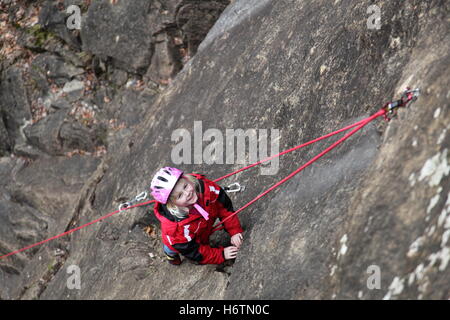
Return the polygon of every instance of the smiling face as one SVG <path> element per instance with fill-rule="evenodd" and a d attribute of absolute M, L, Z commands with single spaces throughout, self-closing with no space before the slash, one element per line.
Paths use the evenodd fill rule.
<path fill-rule="evenodd" d="M 195 187 L 193 183 L 183 176 L 179 180 L 173 189 L 170 198 L 173 204 L 179 207 L 187 207 L 192 205 L 196 203 L 198 199 L 198 197 L 195 191 Z"/>

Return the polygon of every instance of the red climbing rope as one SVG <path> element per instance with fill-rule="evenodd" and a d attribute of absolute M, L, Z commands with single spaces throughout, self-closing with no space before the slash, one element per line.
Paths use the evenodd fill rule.
<path fill-rule="evenodd" d="M 16 254 L 32 248 L 48 242 L 59 238 L 67 235 L 84 228 L 98 222 L 110 217 L 124 210 L 117 210 L 115 211 L 110 213 L 104 216 L 83 225 L 69 230 L 65 232 L 60 234 L 44 240 L 25 247 L 2 256 L 0 256 L 0 260 L 2 259 Z M 151 200 L 146 202 L 127 207 L 127 209 L 129 209 L 142 206 L 147 205 L 153 202 L 156 202 L 156 200 Z"/>
<path fill-rule="evenodd" d="M 363 120 L 364 121 L 359 122 L 357 127 L 340 139 L 332 144 L 328 148 L 321 152 L 306 163 L 281 180 L 249 202 L 236 211 L 218 224 L 214 226 L 213 232 L 223 229 L 223 225 L 221 228 L 217 227 L 223 224 L 234 216 L 270 192 L 293 177 L 316 161 L 336 147 L 349 138 L 358 131 L 360 130 L 370 122 L 376 118 L 385 115 L 385 110 L 381 110 L 370 117 Z"/>
<path fill-rule="evenodd" d="M 411 101 L 415 100 L 419 94 L 419 89 L 412 90 L 408 87 L 402 95 L 400 99 L 395 101 L 386 103 L 377 113 L 356 123 L 326 135 L 290 149 L 273 156 L 257 162 L 233 172 L 215 180 L 214 181 L 216 182 L 250 168 L 270 160 L 281 155 L 301 148 L 337 134 L 357 126 L 357 128 L 353 130 L 321 152 L 309 161 L 262 193 L 252 200 L 240 208 L 231 215 L 216 225 L 214 227 L 213 232 L 223 229 L 223 226 L 219 228 L 219 226 L 224 224 L 228 220 L 276 188 L 290 179 L 326 154 L 346 140 L 370 122 L 379 117 L 383 116 L 387 122 L 396 114 L 398 108 L 406 106 Z"/>
<path fill-rule="evenodd" d="M 269 157 L 265 159 L 259 161 L 235 171 L 228 174 L 219 178 L 214 180 L 214 182 L 217 182 L 224 179 L 251 168 L 278 157 L 285 154 L 299 149 L 307 146 L 335 135 L 348 130 L 362 123 L 368 119 L 366 118 L 353 124 L 333 132 L 305 143 L 284 151 L 275 155 Z"/>
<path fill-rule="evenodd" d="M 335 135 L 360 125 L 355 129 L 346 136 L 335 143 L 336 145 L 321 155 L 318 156 L 270 188 L 248 203 L 233 213 L 232 217 L 237 214 L 250 205 L 277 187 L 308 166 L 340 143 L 347 139 L 351 135 L 360 129 L 373 119 L 373 117 L 366 118 L 353 124 L 333 132 L 300 145 L 284 151 L 280 153 L 259 161 L 255 163 L 214 180 L 216 182 L 224 179 L 238 173 L 249 169 L 287 153 L 291 152 Z M 126 206 L 121 210 L 117 210 L 95 220 L 78 227 L 74 228 L 55 236 L 14 251 L 0 257 L 0 260 L 5 258 L 51 241 L 67 235 L 103 220 L 112 216 L 122 211 L 146 205 L 156 201 L 156 199 L 139 204 Z M 217 227 L 229 219 L 225 219 L 215 227 L 214 231 L 220 230 Z"/>
<path fill-rule="evenodd" d="M 376 113 L 371 116 L 346 127 L 287 150 L 267 158 L 228 174 L 224 176 L 214 180 L 216 182 L 271 160 L 282 155 L 304 147 L 350 129 L 355 128 L 340 139 L 329 146 L 328 148 L 321 152 L 306 163 L 281 180 L 233 213 L 233 214 L 214 226 L 213 232 L 220 230 L 224 227 L 218 227 L 229 219 L 240 212 L 284 183 L 309 166 L 349 138 L 369 123 L 380 116 L 384 116 L 386 120 L 390 120 L 389 115 L 395 115 L 397 108 L 404 106 L 410 101 L 416 98 L 418 94 L 418 89 L 405 91 L 400 100 L 388 103 Z M 97 219 L 78 227 L 69 230 L 65 232 L 47 239 L 25 247 L 2 256 L 0 256 L 0 260 L 48 242 L 67 235 L 110 217 L 120 212 L 130 209 L 147 205 L 157 200 L 151 200 L 149 201 L 133 205 L 129 202 L 121 209 L 117 210 Z M 137 200 L 141 199 L 141 194 L 136 197 Z"/>

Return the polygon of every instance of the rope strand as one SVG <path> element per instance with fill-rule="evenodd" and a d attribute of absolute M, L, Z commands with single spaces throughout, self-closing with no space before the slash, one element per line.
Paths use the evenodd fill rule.
<path fill-rule="evenodd" d="M 110 213 L 104 216 L 83 225 L 69 230 L 65 232 L 50 238 L 44 240 L 25 247 L 2 256 L 0 256 L 0 260 L 2 259 L 13 255 L 19 253 L 37 246 L 48 242 L 59 238 L 67 235 L 84 228 L 98 222 L 110 217 L 120 212 L 125 211 L 125 210 L 121 210 L 117 210 L 115 211 Z M 127 208 L 126 210 L 128 209 L 146 205 L 157 201 L 155 200 L 151 200 L 144 203 L 134 205 Z"/>
<path fill-rule="evenodd" d="M 216 182 L 271 160 L 282 155 L 299 149 L 337 134 L 355 127 L 353 130 L 321 152 L 309 161 L 262 193 L 229 216 L 218 224 L 214 226 L 213 232 L 223 229 L 218 227 L 237 214 L 267 194 L 290 179 L 329 152 L 343 142 L 349 138 L 355 133 L 360 130 L 371 121 L 378 117 L 385 115 L 387 111 L 381 108 L 378 112 L 371 116 L 353 124 L 300 145 L 284 151 L 280 153 L 257 162 L 214 180 Z M 156 202 L 156 200 L 152 200 L 127 207 L 122 210 L 117 210 L 97 219 L 78 227 L 69 230 L 63 233 L 30 245 L 2 256 L 0 256 L 0 260 L 40 245 L 67 235 L 101 221 L 118 213 L 124 211 L 134 208 L 144 206 Z"/>
<path fill-rule="evenodd" d="M 244 171 L 268 161 L 285 154 L 299 149 L 307 146 L 335 135 L 348 130 L 360 124 L 366 120 L 368 119 L 366 118 L 346 127 L 340 129 L 328 134 L 315 139 L 305 143 L 289 149 L 282 152 L 259 161 L 240 169 L 214 180 L 214 182 L 217 182 L 224 179 L 234 175 L 240 172 Z"/>
<path fill-rule="evenodd" d="M 342 143 L 369 123 L 376 118 L 381 116 L 385 114 L 385 110 L 381 110 L 370 117 L 365 119 L 359 123 L 359 126 L 331 145 L 328 148 L 321 152 L 306 163 L 278 182 L 268 189 L 246 204 L 218 224 L 214 226 L 213 232 L 223 229 L 223 225 L 220 229 L 218 227 L 249 206 L 273 190 L 293 177 L 319 159 Z"/>

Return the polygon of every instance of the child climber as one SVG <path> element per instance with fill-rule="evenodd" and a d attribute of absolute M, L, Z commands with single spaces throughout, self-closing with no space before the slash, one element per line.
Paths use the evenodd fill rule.
<path fill-rule="evenodd" d="M 200 264 L 220 264 L 227 260 L 235 258 L 243 240 L 241 226 L 239 220 L 236 215 L 225 222 L 224 227 L 231 237 L 231 246 L 214 248 L 209 245 L 209 238 L 212 233 L 214 223 L 217 217 L 222 220 L 233 213 L 232 202 L 222 188 L 202 175 L 196 174 L 184 174 L 180 169 L 169 167 L 164 167 L 157 172 L 151 181 L 151 194 L 157 201 L 153 211 L 161 224 L 162 238 L 164 251 L 170 264 L 177 265 L 181 264 L 180 253 L 185 257 Z"/>

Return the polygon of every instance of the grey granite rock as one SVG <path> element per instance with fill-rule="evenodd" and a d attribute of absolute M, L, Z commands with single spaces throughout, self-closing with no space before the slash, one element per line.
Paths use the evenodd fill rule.
<path fill-rule="evenodd" d="M 0 261 L 0 280 L 8 281 L 0 296 L 13 299 L 416 299 L 448 299 L 450 204 L 449 108 L 450 66 L 449 6 L 442 1 L 377 1 L 383 13 L 380 30 L 367 28 L 367 4 L 345 1 L 259 1 L 235 0 L 223 13 L 206 41 L 161 94 L 147 96 L 132 85 L 118 88 L 111 97 L 105 88 L 99 100 L 112 99 L 101 106 L 107 114 L 127 120 L 127 131 L 113 143 L 113 151 L 99 163 L 84 157 L 45 159 L 29 163 L 24 160 L 0 158 L 0 175 L 6 183 L 1 204 L 6 208 L 16 208 L 23 202 L 19 216 L 34 232 L 29 240 L 0 233 L 0 251 L 4 253 L 12 248 L 80 225 L 114 211 L 122 201 L 131 199 L 147 188 L 152 175 L 159 167 L 166 165 L 178 166 L 188 172 L 201 172 L 214 179 L 241 167 L 234 157 L 234 164 L 175 163 L 172 156 L 174 131 L 183 128 L 194 137 L 194 124 L 201 120 L 203 131 L 214 129 L 224 133 L 226 129 L 280 130 L 279 151 L 287 149 L 352 123 L 377 111 L 388 101 L 397 97 L 408 86 L 422 88 L 421 96 L 389 122 L 377 120 L 339 147 L 241 213 L 240 218 L 245 231 L 243 245 L 234 264 L 225 266 L 198 266 L 186 262 L 177 268 L 164 261 L 159 226 L 150 206 L 129 210 L 27 254 Z M 82 35 L 85 47 L 95 55 L 110 57 L 104 60 L 107 73 L 110 65 L 119 66 L 128 72 L 145 74 L 151 60 L 152 32 L 160 28 L 157 19 L 141 25 L 151 15 L 164 11 L 175 12 L 193 1 L 166 2 L 120 1 L 115 5 L 108 1 L 95 1 L 89 9 Z M 224 186 L 237 180 L 247 187 L 245 193 L 230 194 L 235 208 L 239 208 L 336 141 L 336 137 L 281 157 L 274 174 L 264 175 L 256 168 L 219 183 Z M 78 265 L 81 273 L 81 290 L 71 290 L 67 287 L 68 267 Z M 47 232 L 27 218 L 32 214 L 49 220 Z M 222 231 L 212 238 L 212 245 L 226 245 L 230 239 Z M 9 230 L 20 234 L 22 221 L 11 227 L 11 217 L 3 213 Z M 208 141 L 192 139 L 191 152 L 208 145 Z M 149 235 L 142 229 L 149 225 L 154 232 Z"/>

